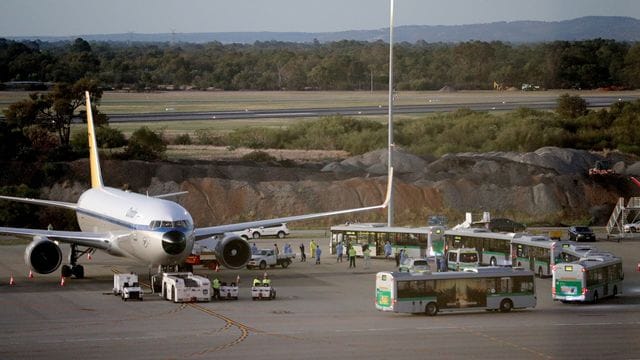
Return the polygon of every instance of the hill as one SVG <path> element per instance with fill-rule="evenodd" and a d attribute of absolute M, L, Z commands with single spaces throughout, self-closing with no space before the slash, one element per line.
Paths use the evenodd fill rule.
<path fill-rule="evenodd" d="M 568 20 L 552 22 L 534 21 L 497 22 L 481 24 L 428 26 L 430 25 L 400 26 L 396 27 L 394 34 L 395 41 L 414 43 L 421 40 L 430 43 L 444 42 L 451 43 L 474 40 L 487 41 L 500 41 L 514 43 L 529 43 L 562 40 L 570 41 L 600 38 L 621 41 L 640 41 L 640 20 L 629 17 L 590 16 Z M 35 36 L 25 37 L 11 37 L 15 40 L 39 40 L 49 42 L 71 40 L 80 37 L 88 41 L 139 42 L 174 42 L 197 43 L 218 42 L 225 43 L 248 43 L 273 41 L 302 43 L 321 42 L 331 42 L 345 40 L 368 41 L 388 40 L 388 28 L 383 29 L 317 33 L 291 32 L 226 32 L 204 33 L 167 33 L 149 34 L 133 33 L 86 35 L 80 34 L 68 37 Z"/>

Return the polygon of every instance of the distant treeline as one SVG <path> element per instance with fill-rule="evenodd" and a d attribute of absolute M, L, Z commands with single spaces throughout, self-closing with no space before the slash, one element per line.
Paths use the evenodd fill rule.
<path fill-rule="evenodd" d="M 90 43 L 80 38 L 70 42 L 22 42 L 0 39 L 0 82 L 19 81 L 61 82 L 72 83 L 84 77 L 96 78 L 104 87 L 149 90 L 161 87 L 236 90 L 352 90 L 385 89 L 388 85 L 388 44 L 381 42 L 343 41 L 323 44 L 318 42 L 309 44 L 273 42 L 257 42 L 251 45 L 238 44 L 224 45 L 220 43 L 194 44 L 183 43 L 135 44 L 98 42 Z M 492 89 L 495 81 L 504 88 L 513 86 L 519 88 L 524 83 L 551 89 L 591 89 L 605 87 L 640 88 L 640 44 L 601 39 L 581 41 L 559 41 L 536 44 L 516 45 L 500 42 L 475 41 L 451 44 L 418 42 L 414 44 L 400 43 L 395 46 L 395 81 L 399 90 L 437 90 L 445 86 L 461 89 Z"/>

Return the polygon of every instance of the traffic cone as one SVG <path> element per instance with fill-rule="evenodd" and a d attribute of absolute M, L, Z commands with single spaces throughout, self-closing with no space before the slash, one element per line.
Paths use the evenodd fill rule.
<path fill-rule="evenodd" d="M 215 272 L 219 272 L 219 265 L 220 264 L 216 263 Z"/>
<path fill-rule="evenodd" d="M 34 277 L 33 272 L 32 274 L 32 270 L 30 270 L 29 273 L 28 277 L 29 279 L 33 279 Z"/>
<path fill-rule="evenodd" d="M 14 286 L 15 285 L 15 281 L 13 275 L 14 274 L 11 274 L 9 284 L 10 286 Z"/>
<path fill-rule="evenodd" d="M 60 286 L 65 286 L 65 277 L 63 276 L 61 276 Z"/>
<path fill-rule="evenodd" d="M 237 275 L 236 282 L 237 285 L 239 285 L 240 281 L 240 277 L 241 276 Z"/>
<path fill-rule="evenodd" d="M 87 255 L 87 259 L 90 260 L 92 260 L 92 256 L 91 253 L 88 253 Z"/>

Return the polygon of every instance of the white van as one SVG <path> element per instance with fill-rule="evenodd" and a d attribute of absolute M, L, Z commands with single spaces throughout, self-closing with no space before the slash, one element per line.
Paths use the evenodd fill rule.
<path fill-rule="evenodd" d="M 458 248 L 456 249 L 450 249 L 447 254 L 447 266 L 449 270 L 458 271 L 462 271 L 469 268 L 477 268 L 479 264 L 479 255 L 476 249 L 472 248 Z"/>

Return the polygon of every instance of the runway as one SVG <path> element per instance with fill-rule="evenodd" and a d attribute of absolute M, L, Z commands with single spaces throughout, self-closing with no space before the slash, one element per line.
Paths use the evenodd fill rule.
<path fill-rule="evenodd" d="M 557 359 L 638 358 L 640 354 L 640 275 L 635 267 L 640 257 L 639 242 L 598 242 L 597 247 L 623 256 L 625 276 L 624 295 L 595 304 L 563 304 L 550 300 L 550 279 L 537 279 L 538 304 L 536 308 L 506 314 L 482 312 L 443 314 L 433 317 L 378 312 L 374 306 L 374 276 L 377 271 L 393 269 L 395 262 L 375 258 L 370 269 L 363 269 L 359 258 L 356 270 L 349 270 L 347 262 L 337 263 L 334 256 L 328 254 L 324 232 L 320 231 L 276 241 L 291 243 L 295 250 L 302 240 L 307 246 L 312 237 L 319 241 L 324 251 L 321 264 L 295 262 L 288 269 L 276 268 L 267 270 L 279 295 L 274 301 L 251 301 L 248 285 L 254 276 L 263 276 L 260 270 L 224 270 L 217 272 L 197 268 L 195 272 L 230 282 L 241 276 L 240 300 L 190 304 L 174 304 L 147 293 L 143 302 L 124 302 L 111 294 L 113 272 L 135 271 L 145 278 L 148 270 L 129 261 L 97 253 L 91 261 L 83 259 L 87 280 L 68 279 L 64 286 L 60 286 L 59 273 L 27 279 L 28 270 L 22 262 L 23 245 L 0 246 L 0 359 L 132 358 L 141 359 L 247 359 L 259 357 L 283 359 L 332 359 L 339 358 L 372 359 L 460 358 L 497 359 Z M 259 239 L 258 247 L 272 246 L 276 239 Z M 8 286 L 8 278 L 12 272 L 17 282 L 15 286 Z"/>
<path fill-rule="evenodd" d="M 388 113 L 388 105 L 369 106 L 334 107 L 326 108 L 301 108 L 252 110 L 189 112 L 166 112 L 135 114 L 109 114 L 109 123 L 136 122 L 173 121 L 204 120 L 229 120 L 252 119 L 281 118 L 305 118 L 337 115 L 350 116 L 362 116 L 383 115 Z M 440 98 L 424 99 L 425 104 L 403 105 L 395 105 L 394 114 L 422 114 L 454 111 L 460 108 L 466 108 L 476 111 L 510 111 L 523 107 L 540 110 L 547 110 L 554 109 L 557 105 L 557 94 L 529 96 L 525 93 L 518 93 L 507 96 L 496 95 L 488 99 L 484 97 L 478 99 L 460 98 L 453 97 L 449 100 L 441 102 Z M 606 107 L 620 101 L 634 101 L 639 98 L 634 92 L 632 95 L 625 95 L 587 94 L 582 96 L 587 102 L 589 107 L 594 108 Z"/>

